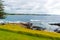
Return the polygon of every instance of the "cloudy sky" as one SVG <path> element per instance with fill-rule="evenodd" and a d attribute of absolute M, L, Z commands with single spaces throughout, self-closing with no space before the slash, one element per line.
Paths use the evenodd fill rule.
<path fill-rule="evenodd" d="M 4 7 L 5 11 L 5 12 L 14 13 L 28 13 L 33 14 L 31 13 L 38 14 L 56 14 L 60 15 L 60 0 L 2 0 L 5 2 L 3 2 L 5 9 Z"/>

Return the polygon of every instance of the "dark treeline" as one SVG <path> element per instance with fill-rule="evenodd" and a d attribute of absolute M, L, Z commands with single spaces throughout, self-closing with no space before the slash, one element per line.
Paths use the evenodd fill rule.
<path fill-rule="evenodd" d="M 26 13 L 28 14 L 20 13 L 7 13 L 7 15 L 41 15 L 39 14 L 32 14 Z"/>
<path fill-rule="evenodd" d="M 5 18 L 5 14 L 6 14 L 4 11 L 3 1 L 1 0 L 0 1 L 0 19 L 4 19 Z"/>

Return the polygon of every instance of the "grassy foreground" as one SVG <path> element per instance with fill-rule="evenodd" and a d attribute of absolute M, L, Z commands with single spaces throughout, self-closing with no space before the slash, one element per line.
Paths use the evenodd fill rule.
<path fill-rule="evenodd" d="M 24 26 L 20 24 L 7 24 L 5 25 L 0 25 L 0 40 L 60 40 L 60 34 L 51 32 L 42 31 L 32 30 L 24 28 Z"/>
<path fill-rule="evenodd" d="M 32 36 L 21 34 L 19 34 L 11 32 L 4 31 L 0 30 L 0 40 L 45 40 L 47 38 L 42 39 L 44 38 L 40 38 Z"/>

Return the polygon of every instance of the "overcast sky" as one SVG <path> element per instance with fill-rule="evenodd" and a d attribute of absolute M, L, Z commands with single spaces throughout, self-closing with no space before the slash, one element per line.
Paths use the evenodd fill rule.
<path fill-rule="evenodd" d="M 5 11 L 5 12 L 14 13 L 28 13 L 41 14 L 56 14 L 60 15 L 60 0 L 3 0 L 4 2 L 3 3 L 5 6 L 4 5 L 5 9 L 4 7 Z"/>

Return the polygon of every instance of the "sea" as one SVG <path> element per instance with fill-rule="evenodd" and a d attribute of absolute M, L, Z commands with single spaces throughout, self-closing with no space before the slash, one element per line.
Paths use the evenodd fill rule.
<path fill-rule="evenodd" d="M 0 19 L 0 20 L 7 21 L 18 21 L 29 22 L 31 20 L 40 20 L 47 23 L 60 23 L 60 15 L 6 15 L 6 18 L 4 19 Z"/>

